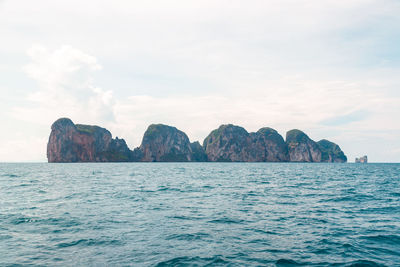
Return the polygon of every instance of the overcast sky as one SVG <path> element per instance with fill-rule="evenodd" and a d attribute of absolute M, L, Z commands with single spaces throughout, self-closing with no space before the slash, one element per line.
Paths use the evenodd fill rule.
<path fill-rule="evenodd" d="M 265 126 L 274 128 L 285 137 L 286 131 L 295 128 L 301 129 L 316 141 L 325 138 L 338 143 L 352 162 L 356 156 L 368 155 L 371 162 L 400 162 L 400 0 L 301 0 L 207 1 L 108 1 L 0 0 L 0 161 L 46 161 L 46 147 L 51 125 L 58 117 L 69 117 L 76 123 L 100 125 L 110 130 L 114 135 L 125 139 L 131 149 L 140 145 L 142 136 L 149 123 L 162 123 L 172 125 L 187 133 L 191 141 L 203 141 L 210 131 L 222 124 L 231 123 L 245 127 L 250 132 Z"/>

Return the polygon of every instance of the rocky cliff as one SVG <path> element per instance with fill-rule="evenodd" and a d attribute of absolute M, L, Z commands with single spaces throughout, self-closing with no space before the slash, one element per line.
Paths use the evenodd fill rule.
<path fill-rule="evenodd" d="M 312 140 L 303 132 L 299 130 L 295 129 L 287 132 L 286 137 L 286 142 L 288 147 L 289 157 L 291 162 L 321 162 L 321 155 L 322 153 L 317 143 Z"/>
<path fill-rule="evenodd" d="M 202 146 L 199 142 L 190 143 L 188 136 L 183 132 L 174 127 L 161 124 L 153 124 L 149 126 L 144 135 L 140 146 L 131 151 L 123 139 L 113 138 L 109 131 L 100 127 L 73 123 L 70 119 L 62 118 L 53 123 L 47 149 L 48 162 L 130 162 L 134 161 L 161 162 L 217 161 L 224 162 L 346 162 L 347 159 L 340 147 L 334 143 L 324 139 L 317 143 L 312 140 L 303 132 L 299 130 L 292 130 L 287 133 L 285 142 L 281 135 L 274 129 L 266 127 L 261 129 L 256 132 L 248 133 L 244 128 L 230 124 L 222 125 L 217 129 L 213 130 L 205 139 Z"/>
<path fill-rule="evenodd" d="M 295 129 L 288 132 L 287 131 L 286 142 L 288 146 L 290 161 L 295 162 L 334 162 L 338 163 L 347 162 L 347 158 L 343 152 L 338 145 L 325 139 L 316 142 L 311 139 L 303 132 Z"/>
<path fill-rule="evenodd" d="M 244 128 L 230 124 L 226 125 L 223 125 L 209 134 L 204 141 L 203 145 L 209 161 L 246 162 L 280 162 L 289 160 L 288 152 L 286 144 L 278 132 L 270 128 L 263 128 L 255 133 L 248 133 Z"/>
<path fill-rule="evenodd" d="M 192 152 L 191 145 L 189 139 L 185 133 L 177 129 L 177 128 L 161 124 L 153 124 L 148 127 L 145 133 L 140 147 L 139 148 L 143 155 L 141 161 L 156 162 L 179 162 L 192 161 Z"/>
<path fill-rule="evenodd" d="M 321 161 L 324 162 L 335 162 L 340 163 L 347 162 L 347 158 L 344 153 L 337 144 L 336 144 L 325 139 L 323 139 L 317 142 L 317 143 L 321 151 Z"/>
<path fill-rule="evenodd" d="M 249 134 L 244 128 L 230 124 L 227 125 L 222 125 L 217 129 L 213 130 L 204 140 L 203 145 L 205 151 L 207 155 L 208 161 L 219 161 L 226 162 L 249 161 L 249 154 L 247 150 L 249 141 Z"/>
<path fill-rule="evenodd" d="M 259 130 L 255 133 L 251 133 L 251 141 L 252 143 L 249 150 L 251 154 L 256 153 L 251 157 L 254 161 L 271 162 L 285 162 L 289 161 L 289 157 L 288 150 L 287 146 L 283 138 L 277 131 L 273 129 L 268 127 L 264 127 Z"/>
<path fill-rule="evenodd" d="M 204 162 L 207 161 L 207 156 L 204 150 L 204 149 L 198 141 L 197 141 L 190 144 L 192 152 L 192 161 L 200 162 Z"/>
<path fill-rule="evenodd" d="M 51 132 L 47 148 L 47 156 L 49 162 L 102 162 L 125 161 L 132 161 L 132 153 L 127 146 L 123 139 L 113 139 L 111 133 L 107 130 L 97 126 L 83 125 L 79 124 L 75 125 L 70 119 L 62 118 L 54 122 L 51 128 Z"/>

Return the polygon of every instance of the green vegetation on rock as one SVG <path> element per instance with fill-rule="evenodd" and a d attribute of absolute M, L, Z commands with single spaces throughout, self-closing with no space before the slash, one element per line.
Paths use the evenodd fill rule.
<path fill-rule="evenodd" d="M 310 138 L 302 131 L 297 129 L 293 129 L 293 130 L 288 131 L 286 135 L 286 142 L 290 143 L 291 142 L 296 142 L 298 143 Z"/>
<path fill-rule="evenodd" d="M 77 124 L 75 125 L 77 130 L 82 133 L 92 134 L 97 131 L 97 130 L 102 129 L 102 128 L 98 126 L 86 125 L 81 124 Z"/>
<path fill-rule="evenodd" d="M 321 154 L 321 160 L 322 162 L 326 162 L 330 160 L 335 161 L 340 161 L 345 162 L 347 161 L 347 157 L 345 156 L 343 152 L 338 145 L 325 139 L 323 139 L 318 142 L 317 143 L 322 153 Z"/>
<path fill-rule="evenodd" d="M 144 134 L 144 137 L 150 140 L 158 137 L 169 132 L 175 131 L 179 131 L 174 127 L 162 124 L 151 124 L 147 129 Z"/>
<path fill-rule="evenodd" d="M 107 151 L 99 154 L 101 155 L 108 159 L 108 161 L 113 162 L 126 162 L 130 161 L 129 157 L 126 155 L 120 152 L 114 151 Z"/>

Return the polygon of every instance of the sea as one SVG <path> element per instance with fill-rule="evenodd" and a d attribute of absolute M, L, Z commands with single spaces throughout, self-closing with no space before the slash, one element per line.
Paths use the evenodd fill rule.
<path fill-rule="evenodd" d="M 22 163 L 0 163 L 0 266 L 400 266 L 400 164 L 367 164 L 291 163 L 78 163 L 74 164 Z"/>

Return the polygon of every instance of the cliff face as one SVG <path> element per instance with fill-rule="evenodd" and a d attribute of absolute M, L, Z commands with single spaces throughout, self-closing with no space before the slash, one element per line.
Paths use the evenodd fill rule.
<path fill-rule="evenodd" d="M 204 162 L 207 161 L 207 156 L 204 150 L 204 149 L 198 141 L 197 141 L 190 144 L 192 152 L 192 161 L 200 162 Z"/>
<path fill-rule="evenodd" d="M 244 128 L 230 124 L 228 125 L 223 125 L 210 133 L 208 137 L 204 141 L 204 147 L 209 161 L 223 161 L 266 162 L 277 162 L 288 161 L 289 158 L 286 144 L 278 132 L 270 128 L 263 128 L 255 133 L 248 133 Z"/>
<path fill-rule="evenodd" d="M 340 163 L 347 162 L 347 158 L 344 153 L 337 144 L 334 143 L 324 139 L 317 142 L 317 143 L 321 151 L 321 161 L 324 162 L 333 162 Z"/>
<path fill-rule="evenodd" d="M 286 142 L 288 147 L 289 157 L 291 162 L 321 162 L 321 155 L 322 153 L 317 143 L 312 140 L 303 132 L 299 130 L 295 129 L 294 130 L 288 131 L 286 135 Z"/>
<path fill-rule="evenodd" d="M 97 126 L 81 125 L 79 124 L 75 125 L 70 119 L 62 118 L 53 123 L 47 147 L 47 156 L 49 162 L 99 162 L 122 161 L 131 161 L 131 152 L 123 139 L 112 139 L 111 133 L 107 130 Z"/>
<path fill-rule="evenodd" d="M 185 133 L 177 129 L 177 128 L 161 124 L 153 124 L 148 127 L 145 133 L 140 147 L 139 148 L 142 154 L 141 161 L 145 161 L 152 162 L 156 161 L 171 162 L 179 162 L 192 161 L 192 151 L 189 139 Z"/>
<path fill-rule="evenodd" d="M 251 133 L 251 144 L 250 148 L 252 161 L 271 162 L 284 162 L 289 161 L 289 156 L 287 146 L 282 136 L 275 130 L 271 128 L 266 127 L 262 128 L 255 133 Z"/>
<path fill-rule="evenodd" d="M 131 151 L 123 139 L 113 138 L 109 130 L 96 126 L 74 124 L 70 119 L 62 118 L 53 123 L 47 149 L 48 162 L 131 162 L 135 161 L 158 162 L 184 162 L 195 161 L 202 162 L 206 161 L 235 162 L 346 162 L 347 158 L 338 145 L 324 139 L 317 143 L 312 140 L 303 132 L 299 130 L 292 130 L 286 133 L 286 143 L 281 135 L 273 129 L 266 127 L 249 134 L 244 128 L 230 124 L 222 125 L 217 129 L 213 130 L 205 139 L 202 146 L 199 142 L 190 143 L 189 139 L 185 133 L 174 127 L 161 124 L 151 124 L 144 134 L 141 146 Z"/>
<path fill-rule="evenodd" d="M 212 131 L 205 139 L 203 143 L 203 146 L 206 153 L 209 161 L 235 162 L 236 161 L 249 161 L 249 154 L 247 150 L 249 141 L 249 134 L 244 128 L 230 124 L 227 125 L 222 125 L 217 129 Z"/>

